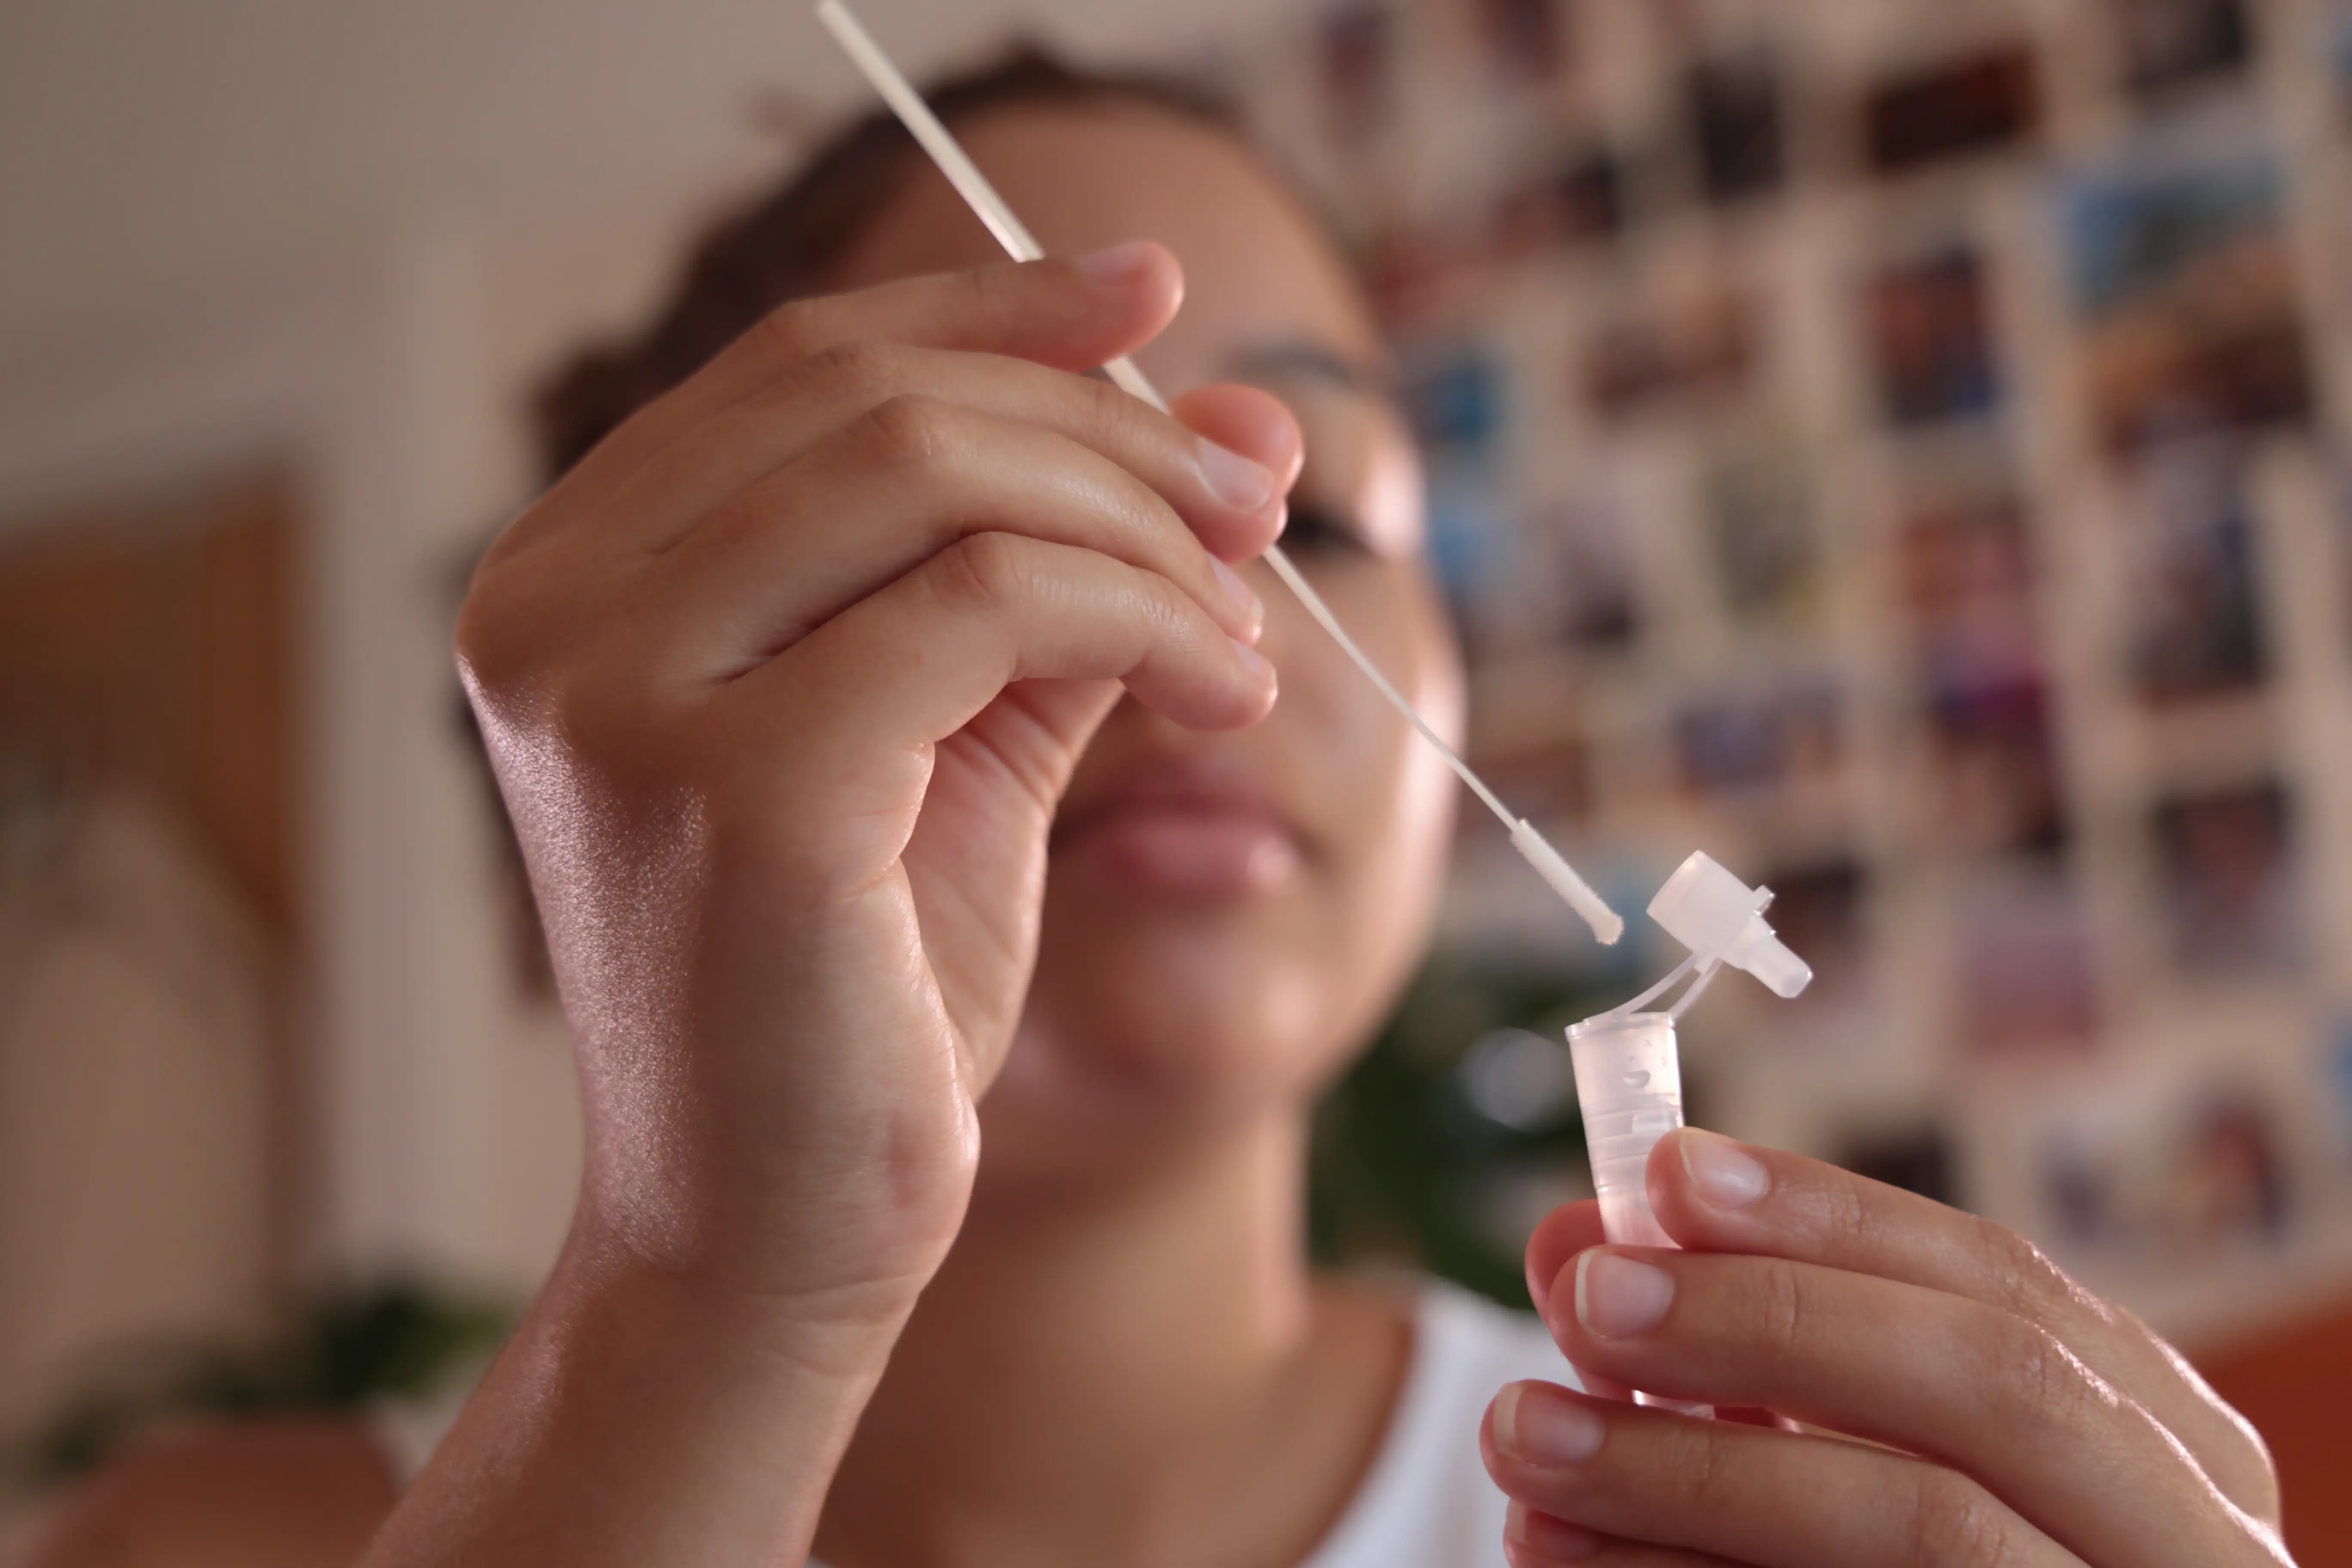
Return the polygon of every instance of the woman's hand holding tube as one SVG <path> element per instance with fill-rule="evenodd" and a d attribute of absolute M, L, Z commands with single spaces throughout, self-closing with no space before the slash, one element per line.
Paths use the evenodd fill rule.
<path fill-rule="evenodd" d="M 1235 386 L 1193 394 L 1171 419 L 1080 372 L 1149 342 L 1175 313 L 1181 279 L 1164 249 L 1131 245 L 1086 258 L 915 280 L 782 308 L 698 374 L 628 421 L 514 525 L 481 565 L 458 626 L 459 658 L 542 909 L 579 1056 L 587 1127 L 583 1194 L 565 1258 L 507 1356 L 378 1545 L 379 1561 L 798 1562 L 839 1451 L 908 1312 L 957 1233 L 977 1160 L 975 1105 L 1004 1058 L 1032 973 L 1051 816 L 1081 750 L 1122 691 L 1196 729 L 1251 723 L 1273 702 L 1273 672 L 1252 651 L 1261 609 L 1225 563 L 1255 556 L 1277 535 L 1299 458 L 1297 426 L 1273 399 Z"/>
<path fill-rule="evenodd" d="M 1779 1422 L 1704 1421 L 1529 1383 L 1507 1387 L 1490 1408 L 1484 1444 L 1488 1469 L 1513 1500 L 1508 1550 L 1514 1564 L 1735 1564 L 1782 1568 L 2246 1568 L 2289 1562 L 2277 1536 L 2277 1481 L 2261 1440 L 2166 1344 L 2126 1313 L 2088 1293 L 2010 1230 L 1818 1163 L 1687 1130 L 1661 1141 L 1647 1167 L 1650 1201 L 1683 1252 L 1605 1246 L 1593 1204 L 1563 1206 L 1538 1226 L 1527 1252 L 1530 1286 L 1555 1339 L 1580 1371 L 1677 1399 L 1776 1413 Z"/>

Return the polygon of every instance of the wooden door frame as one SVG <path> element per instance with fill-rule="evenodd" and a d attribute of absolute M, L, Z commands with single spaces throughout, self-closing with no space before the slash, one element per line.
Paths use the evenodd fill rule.
<path fill-rule="evenodd" d="M 310 941 L 294 1016 L 306 1053 L 297 1271 L 346 1280 L 408 1270 L 495 1278 L 500 1261 L 467 1218 L 478 1201 L 463 1152 L 497 1133 L 469 1117 L 468 1069 L 496 1029 L 505 973 L 495 905 L 478 895 L 485 857 L 476 788 L 452 740 L 445 604 L 449 569 L 486 518 L 483 449 L 502 413 L 482 349 L 477 254 L 459 239 L 437 237 L 332 258 L 140 320 L 63 331 L 0 353 L 0 536 L 19 521 L 127 494 L 197 485 L 219 474 L 271 463 L 290 475 L 300 531 L 297 574 L 301 839 L 313 847 L 302 888 Z"/>

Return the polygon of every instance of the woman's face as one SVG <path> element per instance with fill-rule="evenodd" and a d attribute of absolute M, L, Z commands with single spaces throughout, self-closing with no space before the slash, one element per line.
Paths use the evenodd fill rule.
<path fill-rule="evenodd" d="M 983 1194 L 1070 1175 L 1266 1115 L 1296 1115 L 1373 1028 L 1417 958 L 1434 905 L 1451 821 L 1452 778 L 1262 563 L 1244 570 L 1268 605 L 1262 650 L 1280 671 L 1281 697 L 1270 719 L 1242 732 L 1195 735 L 1126 701 L 1094 741 L 1063 803 L 1052 843 L 1039 965 L 1018 1041 L 982 1108 Z M 1166 244 L 1184 263 L 1187 300 L 1172 326 L 1137 358 L 1166 395 L 1214 381 L 1251 381 L 1280 395 L 1299 417 L 1307 455 L 1283 545 L 1381 668 L 1443 733 L 1459 729 L 1460 670 L 1449 630 L 1423 565 L 1421 476 L 1404 425 L 1381 386 L 1380 342 L 1360 295 L 1318 233 L 1240 146 L 1213 132 L 1143 108 L 1001 110 L 960 128 L 972 154 L 1054 255 L 1142 237 Z M 856 247 L 845 283 L 986 264 L 1001 254 L 942 181 L 928 171 Z"/>

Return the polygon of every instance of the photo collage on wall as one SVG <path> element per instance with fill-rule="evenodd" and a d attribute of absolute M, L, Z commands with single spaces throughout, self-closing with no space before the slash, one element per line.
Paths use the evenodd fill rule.
<path fill-rule="evenodd" d="M 2315 268 L 2312 235 L 2352 247 L 2352 11 L 2248 0 L 1990 1 L 1926 19 L 1829 0 L 1640 5 L 1608 0 L 1357 0 L 1228 68 L 1363 261 L 1399 353 L 1409 411 L 1429 450 L 1434 562 L 1470 655 L 1473 757 L 1632 909 L 1693 846 L 1771 881 L 1782 926 L 1822 978 L 1798 1005 L 1713 1000 L 1689 1026 L 1695 1100 L 1712 1072 L 1735 1115 L 1740 1081 L 1850 1067 L 1805 1047 L 1835 1005 L 1874 1008 L 1861 1030 L 1887 1059 L 1882 1100 L 1749 1130 L 1822 1152 L 1874 1148 L 1970 1201 L 1973 1087 L 2053 1075 L 2135 1084 L 2207 1015 L 2263 987 L 2297 1068 L 2266 1075 L 2201 1061 L 2167 1079 L 2161 1149 L 2123 1149 L 2108 1128 L 2048 1131 L 2034 1200 L 2003 1216 L 2061 1239 L 2294 1236 L 2314 1148 L 2352 1152 L 2352 993 L 2329 989 L 2352 945 L 2315 889 L 2352 884 L 2352 867 L 2314 867 L 2328 791 L 2352 800 L 2352 759 L 2305 744 L 2297 703 L 2351 697 L 2352 481 L 2342 486 L 2343 598 L 2325 679 L 2287 681 L 2313 644 L 2279 586 L 2297 464 L 2352 475 L 2329 392 L 2352 253 Z M 1457 907 L 1481 906 L 1512 862 L 1467 851 Z M 2275 109 L 2279 80 L 2337 107 L 2320 135 Z M 1709 1044 L 1704 1014 L 1718 1007 L 1740 1043 Z M 1609 977 L 1680 955 L 1663 942 Z M 1465 851 L 1492 833 L 1465 813 Z"/>

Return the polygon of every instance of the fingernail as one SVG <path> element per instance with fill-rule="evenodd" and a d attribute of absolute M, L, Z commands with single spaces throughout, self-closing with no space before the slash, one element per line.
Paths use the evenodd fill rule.
<path fill-rule="evenodd" d="M 1601 1546 L 1601 1538 L 1588 1530 L 1530 1509 L 1513 1499 L 1507 1507 L 1505 1531 L 1507 1540 L 1540 1560 L 1571 1561 L 1591 1556 Z"/>
<path fill-rule="evenodd" d="M 1210 489 L 1223 503 L 1244 511 L 1256 511 L 1273 499 L 1276 489 L 1274 476 L 1267 468 L 1235 452 L 1206 439 L 1200 442 L 1202 471 Z"/>
<path fill-rule="evenodd" d="M 1089 252 L 1074 258 L 1072 265 L 1090 282 L 1099 287 L 1112 287 L 1129 280 L 1149 264 L 1153 247 L 1150 242 L 1138 240 L 1120 243 Z"/>
<path fill-rule="evenodd" d="M 1512 1384 L 1499 1392 L 1493 1405 L 1492 1434 L 1496 1449 L 1507 1458 L 1525 1464 L 1554 1468 L 1581 1464 L 1597 1453 L 1606 1434 L 1601 1418 L 1590 1408 L 1540 1384 Z"/>
<path fill-rule="evenodd" d="M 1276 678 L 1274 667 L 1255 649 L 1237 639 L 1230 639 L 1239 658 L 1263 681 L 1273 683 Z"/>
<path fill-rule="evenodd" d="M 1675 1288 L 1672 1277 L 1660 1268 L 1612 1253 L 1591 1249 L 1578 1258 L 1574 1296 L 1577 1319 L 1588 1331 L 1603 1338 L 1625 1337 L 1650 1330 L 1661 1321 L 1672 1302 Z"/>
<path fill-rule="evenodd" d="M 1687 1175 L 1697 1191 L 1709 1204 L 1725 1208 L 1743 1208 L 1755 1203 L 1769 1190 L 1770 1181 L 1767 1169 L 1727 1137 L 1694 1129 L 1685 1133 L 1681 1150 Z"/>

